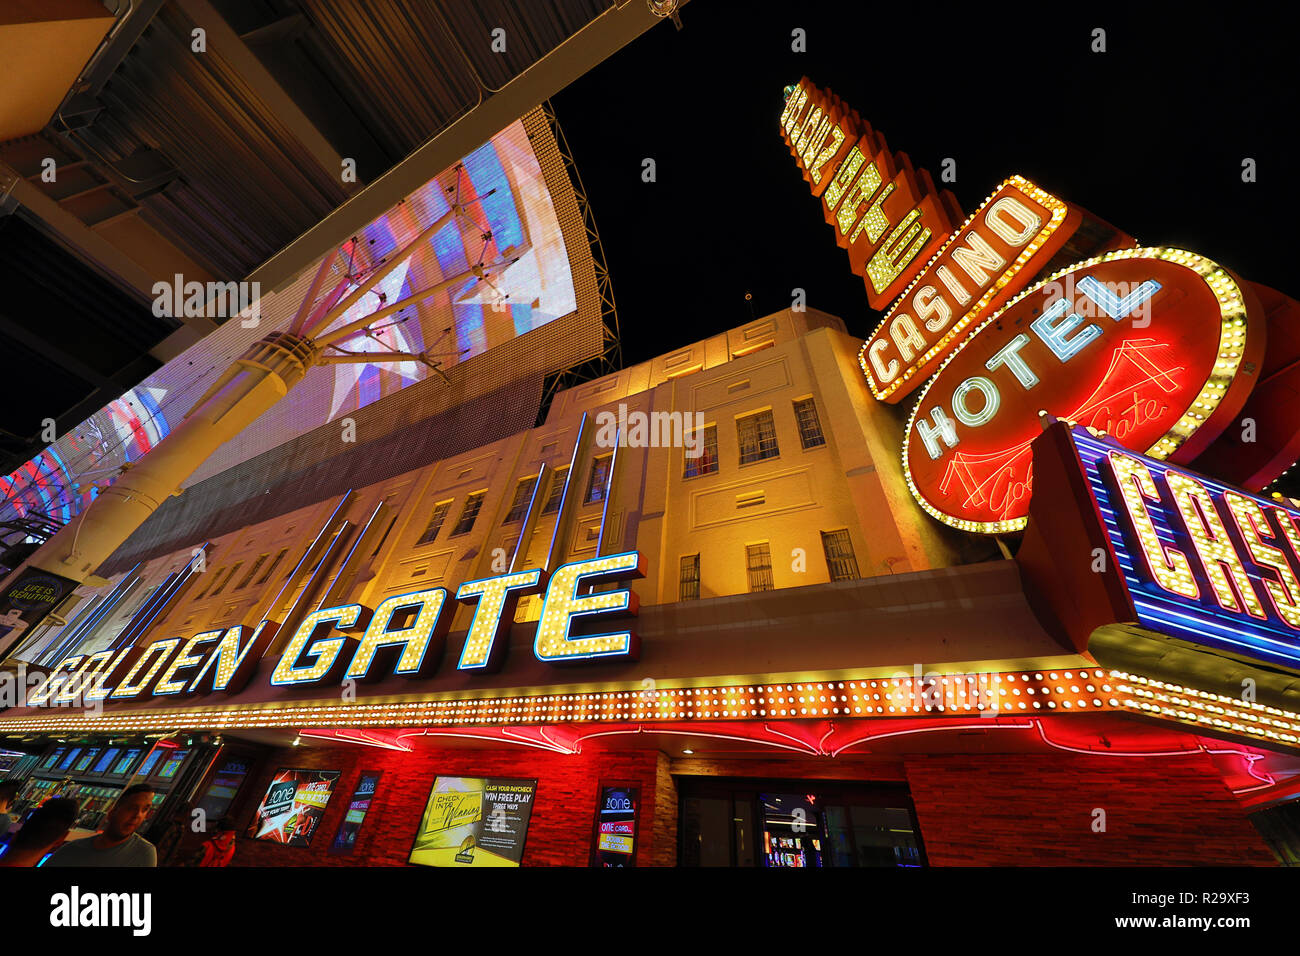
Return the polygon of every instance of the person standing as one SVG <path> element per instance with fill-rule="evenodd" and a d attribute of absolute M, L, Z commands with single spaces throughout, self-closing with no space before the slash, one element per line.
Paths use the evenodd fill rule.
<path fill-rule="evenodd" d="M 66 843 L 51 856 L 46 867 L 154 867 L 158 865 L 155 846 L 135 832 L 148 816 L 152 806 L 153 788 L 146 784 L 137 784 L 126 789 L 105 819 L 103 831 L 93 836 Z"/>
<path fill-rule="evenodd" d="M 37 865 L 49 850 L 65 839 L 79 814 L 79 806 L 76 800 L 66 797 L 54 797 L 47 800 L 33 812 L 13 837 L 7 850 L 0 858 L 0 867 L 31 867 Z"/>
<path fill-rule="evenodd" d="M 217 825 L 217 833 L 202 844 L 194 856 L 190 865 L 200 867 L 224 867 L 229 865 L 235 851 L 236 837 L 236 828 L 229 818 L 222 818 Z"/>

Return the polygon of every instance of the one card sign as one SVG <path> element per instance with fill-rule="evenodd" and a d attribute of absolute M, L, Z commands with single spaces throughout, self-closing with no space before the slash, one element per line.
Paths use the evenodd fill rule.
<path fill-rule="evenodd" d="M 374 800 L 381 774 L 377 772 L 363 772 L 350 799 L 347 811 L 329 848 L 330 853 L 348 855 L 354 852 L 358 835 Z"/>
<path fill-rule="evenodd" d="M 627 867 L 635 865 L 635 847 L 637 820 L 639 805 L 639 787 L 635 785 L 601 786 L 596 818 L 596 836 L 592 865 L 599 867 Z"/>
<path fill-rule="evenodd" d="M 437 777 L 408 861 L 412 863 L 430 866 L 473 866 L 520 867 L 536 788 L 536 780 L 451 777 Z"/>
<path fill-rule="evenodd" d="M 255 819 L 255 838 L 292 846 L 304 847 L 309 845 L 327 806 L 340 771 L 325 770 L 281 769 L 275 774 L 259 807 Z"/>

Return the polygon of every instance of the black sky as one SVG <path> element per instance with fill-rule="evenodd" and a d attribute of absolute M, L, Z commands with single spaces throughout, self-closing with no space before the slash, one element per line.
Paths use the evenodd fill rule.
<path fill-rule="evenodd" d="M 681 9 L 682 31 L 662 22 L 553 99 L 602 236 L 621 322 L 625 364 L 632 364 L 747 321 L 745 291 L 752 291 L 754 315 L 788 307 L 793 287 L 806 288 L 809 305 L 841 316 L 852 333 L 866 335 L 880 316 L 868 310 L 862 280 L 851 272 L 777 131 L 783 88 L 806 75 L 852 104 L 890 143 L 937 177 L 944 157 L 956 159 L 957 181 L 949 186 L 969 214 L 1010 174 L 1019 173 L 1127 231 L 1144 244 L 1176 244 L 1207 256 L 1251 279 L 1300 297 L 1292 235 L 1300 204 L 1291 145 L 1297 113 L 1296 55 L 1290 29 L 1245 5 L 1083 8 L 1015 17 L 992 12 L 994 5 L 950 11 L 938 4 L 754 3 L 694 0 Z M 1258 182 L 1241 182 L 1244 157 L 1256 159 Z M 1107 53 L 1091 53 L 1093 28 L 1105 29 Z M 791 52 L 793 29 L 806 30 L 807 53 Z M 641 181 L 643 159 L 656 162 L 657 182 Z"/>

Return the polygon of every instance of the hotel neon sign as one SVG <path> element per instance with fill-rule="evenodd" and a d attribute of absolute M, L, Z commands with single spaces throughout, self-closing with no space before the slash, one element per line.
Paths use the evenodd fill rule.
<path fill-rule="evenodd" d="M 1033 485 L 1032 439 L 1040 432 L 1039 410 L 1104 431 L 1152 457 L 1188 460 L 1204 449 L 1240 410 L 1251 390 L 1264 345 L 1264 328 L 1252 299 L 1236 278 L 1212 261 L 1176 248 L 1120 250 L 1074 265 L 1025 292 L 979 326 L 942 364 L 923 390 L 907 424 L 902 455 L 907 483 L 918 503 L 940 521 L 963 530 L 990 533 L 1015 532 L 1025 528 Z"/>
<path fill-rule="evenodd" d="M 438 666 L 457 602 L 477 605 L 456 670 L 488 673 L 500 665 L 517 600 L 525 594 L 546 592 L 533 643 L 536 659 L 556 666 L 595 660 L 638 660 L 640 639 L 630 627 L 592 634 L 573 634 L 575 623 L 594 616 L 633 617 L 639 608 L 636 595 L 628 588 L 582 593 L 588 585 L 644 577 L 644 560 L 636 551 L 565 563 L 549 575 L 539 568 L 461 584 L 452 603 L 447 589 L 439 587 L 387 598 L 373 610 L 357 603 L 320 609 L 306 616 L 291 637 L 270 677 L 270 686 L 282 688 L 324 685 L 349 680 L 369 683 L 393 675 L 416 679 L 429 677 Z M 25 699 L 28 706 L 129 701 L 217 693 L 235 695 L 247 685 L 278 632 L 278 622 L 263 620 L 255 629 L 244 625 L 203 632 L 188 639 L 179 637 L 64 659 Z"/>

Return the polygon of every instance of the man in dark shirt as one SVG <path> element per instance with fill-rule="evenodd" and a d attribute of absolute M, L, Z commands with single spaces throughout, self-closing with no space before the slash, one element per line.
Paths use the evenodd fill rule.
<path fill-rule="evenodd" d="M 154 867 L 158 864 L 154 845 L 134 832 L 147 818 L 152 806 L 153 788 L 145 784 L 137 784 L 126 789 L 104 821 L 104 830 L 94 836 L 66 843 L 51 856 L 46 867 Z"/>
<path fill-rule="evenodd" d="M 47 800 L 30 815 L 13 837 L 8 849 L 0 859 L 0 866 L 15 867 L 34 867 L 50 849 L 64 839 L 76 820 L 79 810 L 77 801 L 66 797 L 55 797 Z"/>

